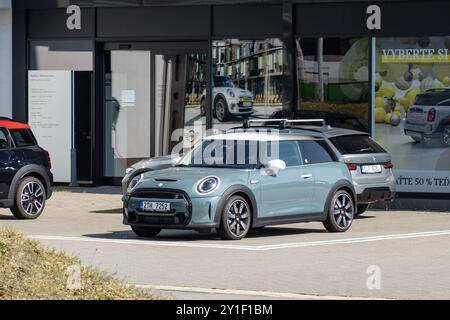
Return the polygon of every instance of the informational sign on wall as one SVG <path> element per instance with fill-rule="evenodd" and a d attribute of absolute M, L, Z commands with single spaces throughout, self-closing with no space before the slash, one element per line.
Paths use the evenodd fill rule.
<path fill-rule="evenodd" d="M 52 161 L 52 171 L 54 175 L 54 181 L 61 183 L 70 183 L 71 177 L 72 109 L 72 87 L 73 89 L 72 71 L 29 71 L 28 76 L 28 95 L 29 99 L 28 104 L 28 115 L 29 123 L 38 141 L 39 145 L 45 149 L 50 153 Z"/>

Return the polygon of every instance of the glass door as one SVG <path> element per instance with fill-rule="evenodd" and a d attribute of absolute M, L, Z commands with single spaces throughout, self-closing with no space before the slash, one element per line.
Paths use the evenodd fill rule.
<path fill-rule="evenodd" d="M 207 45 L 202 50 L 202 45 L 158 44 L 146 44 L 130 45 L 125 49 L 117 44 L 106 44 L 105 75 L 104 145 L 104 177 L 119 178 L 124 175 L 126 168 L 143 159 L 182 152 L 202 136 L 206 130 L 206 108 L 201 107 L 207 104 L 208 71 L 207 64 Z"/>

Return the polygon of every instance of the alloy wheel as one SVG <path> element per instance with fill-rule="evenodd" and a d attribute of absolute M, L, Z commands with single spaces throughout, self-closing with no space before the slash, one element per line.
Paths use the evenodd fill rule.
<path fill-rule="evenodd" d="M 450 125 L 447 125 L 444 129 L 442 139 L 442 141 L 445 146 L 450 146 Z"/>
<path fill-rule="evenodd" d="M 33 181 L 31 181 L 24 186 L 21 192 L 21 205 L 25 212 L 29 215 L 37 215 L 42 211 L 44 203 L 44 192 L 43 187 L 39 184 Z"/>
<path fill-rule="evenodd" d="M 244 201 L 240 199 L 237 199 L 230 204 L 228 208 L 227 215 L 228 226 L 231 233 L 236 237 L 240 237 L 247 232 L 250 227 L 250 212 L 248 204 Z"/>
<path fill-rule="evenodd" d="M 218 120 L 222 121 L 224 118 L 225 112 L 225 108 L 224 103 L 220 100 L 219 100 L 216 105 L 216 116 Z"/>
<path fill-rule="evenodd" d="M 354 215 L 354 209 L 353 202 L 347 194 L 340 194 L 335 200 L 333 210 L 333 216 L 336 223 L 339 227 L 343 229 L 347 229 L 353 221 Z"/>

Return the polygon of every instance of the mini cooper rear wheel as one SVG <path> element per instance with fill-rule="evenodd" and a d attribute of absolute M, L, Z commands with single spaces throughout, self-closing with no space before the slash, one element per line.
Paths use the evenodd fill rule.
<path fill-rule="evenodd" d="M 163 229 L 159 228 L 143 227 L 139 227 L 133 226 L 131 228 L 136 235 L 140 237 L 149 238 L 157 236 L 161 231 Z"/>
<path fill-rule="evenodd" d="M 352 197 L 349 193 L 344 190 L 338 190 L 334 195 L 329 206 L 327 220 L 323 222 L 326 229 L 330 232 L 344 232 L 348 230 L 352 224 L 355 213 L 355 209 L 354 202 Z"/>
<path fill-rule="evenodd" d="M 446 125 L 442 133 L 441 144 L 446 147 L 450 147 L 450 125 Z"/>
<path fill-rule="evenodd" d="M 19 184 L 16 193 L 15 204 L 11 211 L 17 219 L 35 219 L 39 217 L 42 213 L 44 209 L 46 200 L 46 191 L 44 186 L 40 180 L 34 177 L 25 177 Z"/>
<path fill-rule="evenodd" d="M 219 227 L 218 231 L 222 238 L 228 240 L 240 240 L 246 236 L 251 226 L 252 218 L 252 213 L 249 205 L 246 199 L 240 196 L 236 195 L 229 198 L 225 204 L 222 213 L 220 229 Z"/>

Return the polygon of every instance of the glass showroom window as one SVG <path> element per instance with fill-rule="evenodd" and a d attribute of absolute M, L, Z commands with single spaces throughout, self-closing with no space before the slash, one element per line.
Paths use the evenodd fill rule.
<path fill-rule="evenodd" d="M 368 132 L 370 127 L 369 122 L 369 38 L 358 39 L 348 38 L 296 38 L 297 57 L 298 100 L 296 111 L 296 118 L 325 118 L 328 124 L 333 126 L 359 130 Z"/>
<path fill-rule="evenodd" d="M 254 40 L 246 40 L 228 39 L 213 42 L 213 96 L 212 103 L 214 128 L 225 129 L 236 125 L 246 118 L 253 118 L 268 119 L 280 117 L 282 109 L 283 43 L 278 39 Z"/>
<path fill-rule="evenodd" d="M 449 187 L 446 179 L 450 178 L 450 47 L 450 37 L 409 37 L 407 38 L 376 38 L 376 62 L 374 78 L 376 91 L 374 104 L 375 128 L 376 139 L 389 151 L 396 169 L 398 192 L 448 192 Z"/>

